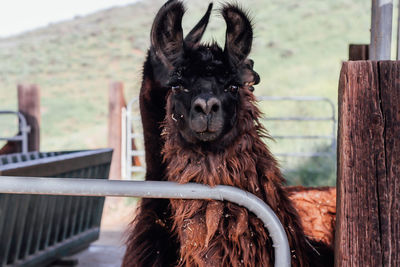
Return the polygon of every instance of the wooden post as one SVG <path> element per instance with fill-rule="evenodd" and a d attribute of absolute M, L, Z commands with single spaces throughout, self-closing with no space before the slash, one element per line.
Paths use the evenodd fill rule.
<path fill-rule="evenodd" d="M 356 61 L 343 63 L 339 85 L 338 161 L 337 200 L 337 218 L 335 242 L 335 266 L 400 266 L 400 137 L 400 61 L 391 61 Z"/>
<path fill-rule="evenodd" d="M 397 60 L 400 60 L 400 0 L 398 2 L 398 10 L 397 27 L 398 27 L 397 30 Z"/>
<path fill-rule="evenodd" d="M 39 87 L 36 85 L 19 84 L 17 88 L 18 88 L 18 110 L 26 117 L 27 123 L 31 129 L 28 135 L 28 151 L 40 151 L 40 91 Z"/>
<path fill-rule="evenodd" d="M 121 179 L 121 167 L 122 153 L 121 149 L 122 143 L 122 108 L 126 106 L 123 89 L 123 82 L 112 82 L 109 87 L 109 107 L 108 130 L 108 146 L 113 148 L 113 153 L 112 162 L 110 170 L 110 179 Z"/>
<path fill-rule="evenodd" d="M 349 47 L 349 60 L 351 61 L 364 60 L 368 60 L 369 58 L 369 45 L 361 44 L 350 44 Z"/>
<path fill-rule="evenodd" d="M 372 0 L 371 25 L 371 41 L 369 54 L 371 60 L 390 60 L 391 50 L 392 27 L 393 7 L 393 0 Z"/>

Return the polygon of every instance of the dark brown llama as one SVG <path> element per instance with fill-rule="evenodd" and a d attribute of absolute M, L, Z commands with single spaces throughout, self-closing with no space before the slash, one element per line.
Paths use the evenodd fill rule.
<path fill-rule="evenodd" d="M 255 194 L 269 204 L 281 221 L 287 233 L 291 249 L 293 266 L 333 266 L 332 252 L 328 247 L 305 236 L 299 217 L 284 187 L 284 180 L 275 160 L 262 140 L 267 134 L 259 121 L 260 115 L 253 93 L 253 85 L 259 83 L 259 77 L 253 69 L 253 62 L 248 58 L 251 48 L 253 36 L 252 25 L 246 14 L 235 5 L 225 5 L 221 11 L 227 25 L 226 40 L 224 50 L 216 44 L 203 45 L 200 41 L 208 22 L 212 6 L 189 34 L 184 39 L 181 24 L 185 8 L 179 0 L 167 1 L 157 14 L 151 32 L 151 46 L 144 67 L 143 83 L 140 95 L 140 102 L 145 139 L 147 171 L 146 180 L 167 180 L 181 183 L 196 182 L 212 186 L 220 184 L 235 186 Z M 233 204 L 219 201 L 183 200 L 145 200 L 141 204 L 129 234 L 123 266 L 272 266 L 274 258 L 271 240 L 261 221 L 245 209 Z"/>

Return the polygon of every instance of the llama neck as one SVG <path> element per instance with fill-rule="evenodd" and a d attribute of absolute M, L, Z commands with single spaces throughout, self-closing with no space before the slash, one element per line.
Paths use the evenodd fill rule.
<path fill-rule="evenodd" d="M 226 150 L 217 152 L 204 151 L 199 148 L 184 148 L 178 142 L 178 138 L 168 137 L 163 150 L 164 155 L 164 159 L 167 163 L 168 180 L 183 183 L 194 182 L 213 186 L 223 184 L 238 187 L 255 194 L 263 198 L 259 176 L 265 176 L 274 184 L 280 186 L 283 180 L 276 162 L 267 148 L 254 127 L 254 129 L 243 134 L 232 143 Z"/>

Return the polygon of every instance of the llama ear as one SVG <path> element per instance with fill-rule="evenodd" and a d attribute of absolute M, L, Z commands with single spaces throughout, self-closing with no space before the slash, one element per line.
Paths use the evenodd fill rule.
<path fill-rule="evenodd" d="M 168 69 L 172 68 L 174 61 L 179 58 L 183 50 L 183 42 L 182 19 L 185 9 L 182 3 L 176 0 L 170 0 L 159 10 L 153 23 L 151 33 L 151 47 L 157 56 Z"/>
<path fill-rule="evenodd" d="M 249 59 L 245 59 L 241 65 L 238 69 L 239 75 L 243 84 L 243 87 L 247 88 L 251 91 L 255 91 L 253 85 L 255 85 L 259 83 L 260 82 L 260 78 L 257 72 L 253 70 L 254 64 L 253 60 Z"/>
<path fill-rule="evenodd" d="M 239 7 L 232 5 L 226 5 L 222 10 L 222 14 L 226 22 L 227 26 L 226 35 L 226 39 L 224 52 L 228 57 L 231 64 L 235 66 L 243 62 L 249 54 L 251 50 L 252 43 L 253 37 L 253 31 L 251 22 L 246 13 L 242 11 Z"/>
<path fill-rule="evenodd" d="M 202 18 L 197 24 L 189 33 L 186 37 L 185 40 L 185 44 L 189 47 L 197 47 L 205 31 L 208 24 L 213 5 L 213 3 L 210 3 L 207 10 L 205 14 Z"/>

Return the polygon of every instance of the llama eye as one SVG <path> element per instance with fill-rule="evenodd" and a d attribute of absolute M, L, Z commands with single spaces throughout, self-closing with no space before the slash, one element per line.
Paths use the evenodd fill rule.
<path fill-rule="evenodd" d="M 231 93 L 236 93 L 238 90 L 239 89 L 238 86 L 234 85 L 230 85 L 229 87 L 229 91 L 233 92 Z"/>
<path fill-rule="evenodd" d="M 175 86 L 171 86 L 171 88 L 173 92 L 174 93 L 178 93 L 183 90 L 183 86 L 181 85 L 177 85 Z"/>

